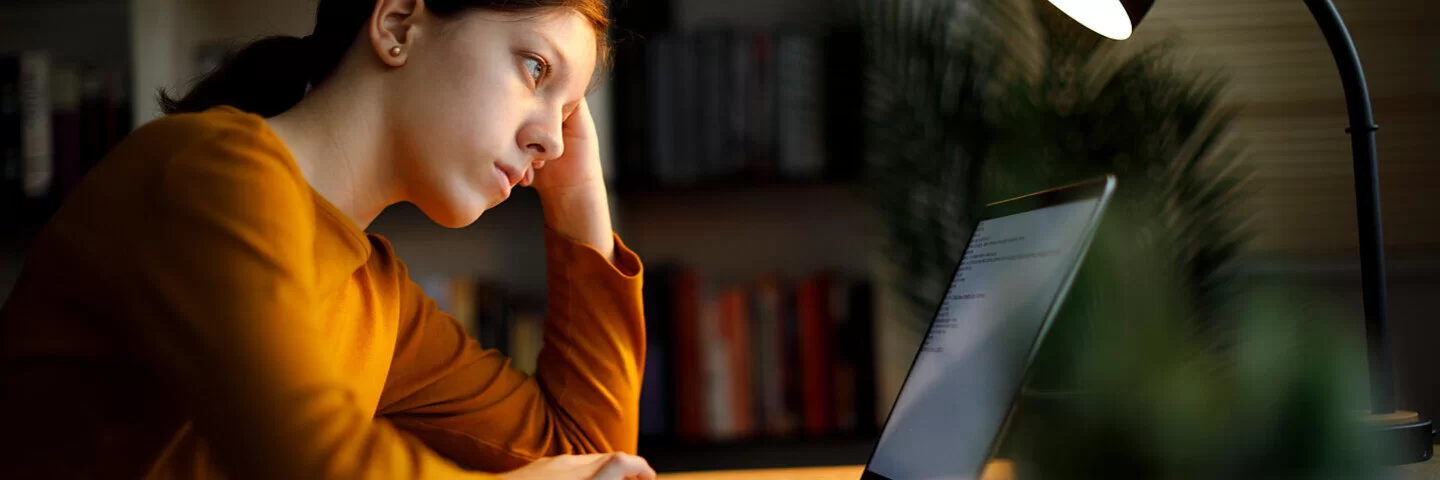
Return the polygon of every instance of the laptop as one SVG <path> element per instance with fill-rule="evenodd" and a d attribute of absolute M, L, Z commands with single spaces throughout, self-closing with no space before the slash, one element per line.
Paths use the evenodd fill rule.
<path fill-rule="evenodd" d="M 943 300 L 933 318 L 864 471 L 862 480 L 977 480 L 1006 428 L 1028 369 L 1076 273 L 1116 185 L 1113 175 L 989 204 L 983 210 Z"/>

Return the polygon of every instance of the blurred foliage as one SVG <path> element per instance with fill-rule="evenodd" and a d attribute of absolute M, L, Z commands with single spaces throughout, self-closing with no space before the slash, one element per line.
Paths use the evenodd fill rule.
<path fill-rule="evenodd" d="M 1131 52 L 1084 29 L 1047 5 L 1033 5 L 1027 0 L 865 0 L 861 12 L 867 48 L 866 88 L 867 160 L 871 198 L 886 222 L 896 261 L 908 283 L 899 289 L 915 306 L 927 311 L 938 304 L 982 203 L 1113 173 L 1120 179 L 1114 215 L 1152 220 L 1141 228 L 1141 240 L 1169 247 L 1167 254 L 1184 277 L 1200 322 L 1234 293 L 1231 264 L 1250 235 L 1243 227 L 1246 169 L 1238 162 L 1240 150 L 1225 140 L 1236 110 L 1220 101 L 1226 82 L 1218 73 L 1186 68 L 1177 61 L 1177 42 L 1168 38 Z"/>
<path fill-rule="evenodd" d="M 1074 343 L 1062 359 L 1072 367 L 1075 389 L 1037 389 L 1033 381 L 1022 395 L 1000 454 L 1015 461 L 1020 479 L 1362 479 L 1373 465 L 1374 453 L 1353 407 L 1364 404 L 1364 361 L 1353 342 L 1346 342 L 1323 304 L 1295 291 L 1278 291 L 1255 285 L 1236 294 L 1204 323 L 1195 322 L 1185 278 L 1163 260 L 1168 253 L 1157 244 L 1141 245 L 1129 240 L 1147 223 L 1113 219 L 1108 228 L 1098 232 L 1084 270 L 1090 291 L 1081 299 L 1088 322 L 1083 342 Z"/>
<path fill-rule="evenodd" d="M 1221 73 L 1189 66 L 1177 39 L 1107 41 L 1071 21 L 1043 0 L 861 0 L 861 20 L 866 46 L 866 147 L 870 196 L 885 223 L 898 282 L 893 285 L 918 315 L 910 325 L 919 334 L 942 297 L 983 203 L 1114 172 L 1119 186 L 1093 245 L 1035 363 L 1005 448 L 1021 465 L 1021 478 L 1359 478 L 1368 457 L 1346 407 L 1365 404 L 1344 394 L 1365 391 L 1352 366 L 1364 367 L 1314 306 L 1294 300 L 1299 294 L 1269 292 L 1243 281 L 1234 265 L 1250 236 L 1245 209 L 1247 172 L 1239 143 L 1229 134 L 1236 110 L 1221 100 L 1228 81 Z"/>
<path fill-rule="evenodd" d="M 1003 41 L 1003 25 L 967 20 L 990 15 L 987 3 L 900 0 L 862 0 L 860 12 L 867 64 L 865 68 L 866 176 L 874 206 L 881 212 L 894 248 L 889 249 L 903 280 L 896 290 L 921 311 L 933 309 L 942 296 L 974 222 L 982 160 L 1003 126 L 987 111 L 994 106 L 988 99 L 1002 94 L 999 83 L 1009 50 Z M 910 325 L 922 331 L 924 325 Z"/>

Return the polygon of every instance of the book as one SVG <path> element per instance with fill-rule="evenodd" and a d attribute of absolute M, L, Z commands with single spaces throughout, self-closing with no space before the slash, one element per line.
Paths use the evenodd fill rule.
<path fill-rule="evenodd" d="M 0 56 L 0 197 L 9 202 L 23 196 L 21 175 L 24 161 L 21 145 L 22 133 L 21 106 L 19 80 L 19 56 Z"/>
<path fill-rule="evenodd" d="M 682 438 L 690 440 L 703 440 L 707 438 L 706 418 L 705 414 L 706 392 L 704 385 L 703 355 L 700 280 L 695 272 L 682 268 L 676 272 L 673 279 L 674 297 L 672 318 L 673 340 L 675 403 L 676 418 L 675 433 Z"/>
<path fill-rule="evenodd" d="M 663 264 L 648 266 L 642 292 L 646 329 L 646 350 L 640 404 L 640 434 L 644 437 L 662 437 L 670 434 L 673 424 L 675 398 L 673 386 L 674 360 L 672 352 L 675 345 L 671 326 L 674 322 L 674 304 L 676 267 Z"/>
<path fill-rule="evenodd" d="M 803 280 L 796 289 L 797 331 L 797 349 L 799 356 L 799 370 L 801 387 L 802 429 L 805 434 L 812 436 L 826 435 L 834 430 L 834 401 L 832 347 L 833 343 L 829 311 L 829 279 L 827 274 L 819 273 Z"/>
<path fill-rule="evenodd" d="M 474 279 L 467 275 L 452 277 L 449 282 L 448 305 L 448 312 L 462 327 L 469 336 L 473 338 L 479 339 L 478 316 L 476 304 L 477 285 Z"/>
<path fill-rule="evenodd" d="M 831 316 L 833 320 L 834 342 L 834 360 L 835 428 L 840 431 L 865 434 L 872 433 L 877 426 L 875 420 L 875 398 L 873 308 L 871 284 L 864 280 L 835 277 L 831 284 Z"/>
<path fill-rule="evenodd" d="M 751 100 L 755 95 L 753 78 L 757 75 L 753 44 L 754 33 L 736 32 L 729 40 L 726 53 L 727 97 L 724 102 L 727 106 L 725 113 L 725 124 L 721 132 L 724 146 L 722 162 L 722 174 L 725 179 L 744 179 L 748 177 L 747 166 L 747 153 L 749 149 L 747 142 L 747 123 L 750 119 L 749 109 L 753 107 Z"/>
<path fill-rule="evenodd" d="M 651 39 L 645 60 L 645 77 L 651 88 L 648 93 L 649 127 L 646 137 L 650 143 L 649 150 L 649 168 L 636 180 L 642 184 L 652 183 L 664 185 L 676 182 L 677 175 L 675 163 L 679 161 L 680 150 L 678 145 L 679 111 L 678 105 L 680 97 L 676 64 L 681 61 L 678 42 L 673 36 L 661 35 Z M 661 68 L 668 64 L 673 68 Z"/>
<path fill-rule="evenodd" d="M 753 35 L 748 43 L 751 53 L 752 68 L 748 76 L 747 97 L 745 113 L 744 134 L 746 138 L 744 170 L 751 179 L 762 182 L 773 180 L 777 174 L 775 142 L 776 106 L 776 69 L 773 36 L 768 32 L 762 31 Z"/>
<path fill-rule="evenodd" d="M 105 87 L 105 76 L 101 70 L 94 68 L 85 68 L 82 72 L 80 88 L 81 92 L 80 118 L 81 124 L 81 155 L 85 168 L 91 168 L 98 163 L 107 151 L 105 144 L 108 140 L 104 132 L 110 103 L 106 98 L 109 89 Z"/>
<path fill-rule="evenodd" d="M 698 341 L 701 357 L 701 387 L 703 394 L 702 407 L 705 425 L 705 430 L 701 438 L 710 441 L 721 441 L 733 439 L 735 422 L 734 411 L 731 404 L 733 385 L 730 372 L 731 368 L 722 331 L 721 297 L 710 293 L 714 290 L 707 284 L 701 295 L 701 306 L 698 319 L 700 336 Z"/>
<path fill-rule="evenodd" d="M 846 350 L 854 357 L 856 394 L 855 401 L 856 418 L 855 432 L 866 435 L 877 433 L 879 427 L 876 391 L 877 387 L 875 348 L 877 340 L 875 325 L 876 320 L 874 284 L 868 279 L 853 281 L 849 298 L 851 318 L 847 325 L 847 331 L 843 334 L 848 340 Z"/>
<path fill-rule="evenodd" d="M 478 281 L 475 287 L 475 327 L 478 334 L 476 338 L 482 347 L 495 349 L 508 355 L 513 354 L 510 343 L 511 336 L 509 330 L 512 319 L 510 305 L 502 287 L 497 285 Z"/>
<path fill-rule="evenodd" d="M 752 366 L 758 421 L 764 434 L 774 437 L 787 437 L 795 432 L 797 423 L 794 410 L 786 395 L 787 386 L 792 380 L 787 355 L 792 349 L 787 341 L 787 304 L 780 280 L 775 275 L 766 275 L 757 280 L 752 299 L 751 329 L 755 354 L 755 360 Z"/>
<path fill-rule="evenodd" d="M 21 147 L 23 163 L 21 170 L 22 189 L 26 197 L 39 198 L 49 193 L 53 172 L 53 143 L 51 117 L 51 81 L 50 76 L 51 58 L 49 53 L 44 51 L 24 51 L 19 56 L 19 83 L 21 126 Z"/>
<path fill-rule="evenodd" d="M 731 73 L 730 32 L 723 30 L 712 30 L 695 35 L 697 61 L 698 115 L 699 121 L 695 125 L 698 147 L 696 179 L 710 181 L 723 179 L 732 173 L 729 137 L 729 111 L 732 105 L 731 88 Z"/>
<path fill-rule="evenodd" d="M 724 373 L 721 381 L 726 383 L 727 396 L 722 400 L 725 404 L 724 408 L 728 410 L 727 439 L 741 439 L 754 436 L 756 430 L 754 392 L 754 382 L 752 374 L 752 359 L 753 351 L 750 339 L 749 299 L 745 289 L 741 287 L 730 287 L 719 297 L 719 341 L 721 348 L 715 349 L 723 353 Z"/>
<path fill-rule="evenodd" d="M 828 310 L 831 329 L 833 333 L 832 383 L 833 393 L 834 428 L 840 431 L 854 431 L 858 425 L 858 415 L 856 401 L 858 387 L 856 373 L 858 359 L 850 349 L 853 339 L 849 337 L 856 333 L 850 323 L 854 320 L 849 299 L 851 292 L 851 284 L 847 278 L 836 276 L 830 281 L 828 294 Z"/>
<path fill-rule="evenodd" d="M 510 335 L 508 356 L 512 359 L 512 366 L 517 369 L 529 375 L 533 375 L 537 372 L 539 355 L 543 346 L 543 327 L 544 315 L 543 310 L 536 308 L 517 308 L 511 317 L 508 331 Z"/>
<path fill-rule="evenodd" d="M 776 83 L 778 170 L 789 179 L 816 179 L 824 172 L 823 104 L 822 54 L 819 39 L 813 33 L 797 29 L 778 32 L 775 38 Z"/>
<path fill-rule="evenodd" d="M 81 156 L 81 145 L 82 139 L 80 109 L 81 98 L 80 75 L 76 66 L 66 63 L 58 62 L 53 65 L 51 93 L 52 97 L 52 119 L 54 171 L 54 182 L 58 193 L 62 196 L 70 191 L 79 181 L 85 171 Z"/>
<path fill-rule="evenodd" d="M 865 136 L 864 101 L 866 97 L 864 87 L 863 56 L 866 52 L 862 34 L 855 27 L 838 27 L 827 32 L 824 37 L 822 55 L 824 59 L 823 124 L 825 176 L 834 179 L 846 180 L 858 177 L 864 169 Z"/>
<path fill-rule="evenodd" d="M 691 186 L 699 179 L 701 173 L 702 151 L 700 126 L 703 122 L 700 79 L 701 60 L 698 55 L 698 44 L 694 36 L 677 36 L 676 47 L 671 63 L 654 66 L 658 68 L 674 68 L 676 77 L 674 92 L 676 96 L 673 101 L 676 151 L 673 157 L 665 159 L 669 166 L 668 177 L 661 177 L 661 186 L 673 188 Z"/>

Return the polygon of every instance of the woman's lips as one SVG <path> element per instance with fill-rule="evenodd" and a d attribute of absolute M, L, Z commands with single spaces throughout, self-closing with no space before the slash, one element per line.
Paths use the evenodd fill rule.
<path fill-rule="evenodd" d="M 500 170 L 511 187 L 520 183 L 523 179 L 523 171 L 519 170 L 512 166 L 507 165 L 502 162 L 497 161 L 495 164 L 496 168 Z"/>
<path fill-rule="evenodd" d="M 510 172 L 506 171 L 504 167 L 497 162 L 494 167 L 496 174 L 496 180 L 502 194 L 502 198 L 508 198 L 515 183 L 511 176 Z"/>

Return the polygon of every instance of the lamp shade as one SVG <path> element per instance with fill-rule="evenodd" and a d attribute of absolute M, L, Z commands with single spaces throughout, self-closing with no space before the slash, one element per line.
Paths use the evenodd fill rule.
<path fill-rule="evenodd" d="M 1048 0 L 1057 8 L 1084 26 L 1106 37 L 1117 40 L 1127 39 L 1153 5 L 1154 0 Z"/>

